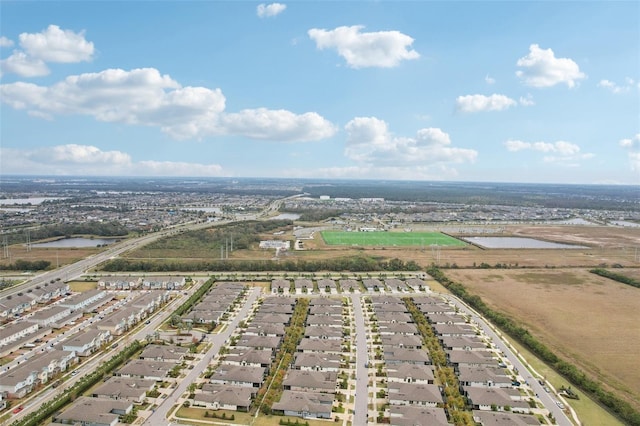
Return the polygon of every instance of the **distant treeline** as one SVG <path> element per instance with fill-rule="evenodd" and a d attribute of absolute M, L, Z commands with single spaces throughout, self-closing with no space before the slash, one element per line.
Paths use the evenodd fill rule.
<path fill-rule="evenodd" d="M 617 273 L 601 268 L 597 268 L 589 271 L 590 272 L 619 282 L 625 284 L 635 287 L 640 288 L 640 281 L 630 277 Z"/>
<path fill-rule="evenodd" d="M 330 184 L 324 183 L 319 185 L 309 184 L 304 187 L 304 191 L 313 197 L 328 195 L 332 197 L 359 198 L 382 198 L 393 201 L 455 203 L 469 205 L 503 205 L 557 208 L 577 208 L 634 211 L 640 210 L 640 205 L 632 201 L 637 200 L 637 186 L 575 185 L 547 184 L 522 184 L 457 182 L 362 181 L 346 180 Z"/>
<path fill-rule="evenodd" d="M 356 272 L 397 271 L 417 271 L 422 269 L 415 261 L 405 261 L 395 258 L 388 261 L 365 256 L 354 256 L 354 257 L 320 260 L 275 261 L 269 260 L 232 260 L 198 261 L 194 262 L 186 261 L 165 261 L 114 259 L 104 263 L 100 270 L 108 272 L 157 272 L 178 271 L 189 272 L 200 271 L 223 272 L 265 272 L 274 271 L 297 272 L 343 271 Z"/>
<path fill-rule="evenodd" d="M 120 237 L 128 235 L 129 230 L 121 224 L 116 222 L 106 222 L 90 221 L 85 223 L 63 224 L 47 225 L 37 228 L 33 228 L 28 230 L 24 229 L 19 230 L 13 233 L 5 234 L 8 244 L 14 244 L 27 243 L 27 235 L 31 242 L 50 238 L 61 237 L 69 237 L 75 235 L 93 235 L 101 237 Z"/>
<path fill-rule="evenodd" d="M 19 259 L 13 263 L 7 264 L 0 264 L 0 270 L 21 271 L 36 271 L 45 270 L 50 267 L 51 263 L 50 261 L 40 260 L 32 261 Z"/>
<path fill-rule="evenodd" d="M 573 365 L 561 359 L 550 349 L 531 335 L 529 331 L 501 313 L 494 311 L 485 304 L 479 296 L 470 294 L 462 284 L 452 281 L 437 267 L 433 266 L 428 269 L 427 273 L 454 294 L 522 344 L 573 384 L 588 393 L 604 406 L 609 409 L 624 422 L 633 426 L 640 426 L 640 413 L 633 408 L 630 404 L 608 391 L 602 389 L 600 383 L 589 377 Z"/>

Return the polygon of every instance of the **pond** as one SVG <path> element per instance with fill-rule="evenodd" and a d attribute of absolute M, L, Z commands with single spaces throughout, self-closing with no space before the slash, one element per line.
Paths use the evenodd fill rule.
<path fill-rule="evenodd" d="M 40 204 L 45 201 L 49 201 L 63 199 L 62 197 L 36 197 L 32 198 L 16 198 L 0 199 L 0 205 L 10 206 L 11 205 L 36 205 Z"/>
<path fill-rule="evenodd" d="M 118 239 L 90 238 L 75 237 L 73 238 L 67 238 L 41 243 L 33 243 L 31 246 L 35 248 L 81 248 L 94 247 L 111 244 L 119 241 Z"/>
<path fill-rule="evenodd" d="M 583 249 L 589 247 L 583 246 L 566 244 L 550 242 L 522 237 L 465 237 L 464 240 L 482 247 L 492 249 Z"/>

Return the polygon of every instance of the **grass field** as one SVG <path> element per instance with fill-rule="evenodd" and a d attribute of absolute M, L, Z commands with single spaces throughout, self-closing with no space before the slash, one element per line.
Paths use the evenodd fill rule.
<path fill-rule="evenodd" d="M 458 246 L 463 247 L 466 243 L 441 233 L 437 232 L 354 232 L 332 231 L 322 231 L 321 234 L 327 245 L 348 245 L 371 246 L 429 246 L 434 245 L 452 247 Z"/>

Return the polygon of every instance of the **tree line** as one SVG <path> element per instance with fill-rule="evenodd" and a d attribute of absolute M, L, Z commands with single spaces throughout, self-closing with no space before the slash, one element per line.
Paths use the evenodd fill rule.
<path fill-rule="evenodd" d="M 640 288 L 640 281 L 630 277 L 601 268 L 590 269 L 589 273 L 590 272 L 600 276 L 614 280 L 621 283 L 629 285 L 635 287 Z"/>
<path fill-rule="evenodd" d="M 36 228 L 28 229 L 21 229 L 14 232 L 5 234 L 8 244 L 16 244 L 25 243 L 28 235 L 30 240 L 33 241 L 59 237 L 69 237 L 73 235 L 93 235 L 101 237 L 123 237 L 128 235 L 129 231 L 126 227 L 116 221 L 108 222 L 88 221 L 90 222 L 67 224 L 60 224 L 46 225 Z"/>
<path fill-rule="evenodd" d="M 608 409 L 626 423 L 633 426 L 640 426 L 640 413 L 628 403 L 612 393 L 602 388 L 600 383 L 589 377 L 582 371 L 574 365 L 560 358 L 550 349 L 531 335 L 529 331 L 501 313 L 494 311 L 485 304 L 480 297 L 469 293 L 464 286 L 451 280 L 439 269 L 434 265 L 426 270 L 429 275 L 466 303 L 479 312 L 497 326 L 518 341 L 553 368 L 575 386 L 579 387 Z"/>
<path fill-rule="evenodd" d="M 175 271 L 192 272 L 199 271 L 222 272 L 266 272 L 273 271 L 296 272 L 313 272 L 326 271 L 347 272 L 406 271 L 418 271 L 422 268 L 414 261 L 406 261 L 396 258 L 388 260 L 377 259 L 367 256 L 356 256 L 332 259 L 312 260 L 288 260 L 284 261 L 264 260 L 237 260 L 185 261 L 146 260 L 112 259 L 103 264 L 100 269 L 106 272 L 162 272 Z"/>

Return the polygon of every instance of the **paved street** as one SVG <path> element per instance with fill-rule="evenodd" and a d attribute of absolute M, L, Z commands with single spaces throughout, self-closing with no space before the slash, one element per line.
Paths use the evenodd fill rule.
<path fill-rule="evenodd" d="M 240 321 L 244 320 L 249 314 L 253 304 L 259 297 L 262 289 L 257 287 L 251 289 L 245 303 L 240 311 L 221 333 L 210 335 L 205 340 L 213 344 L 207 352 L 188 374 L 185 378 L 179 380 L 178 385 L 173 391 L 155 411 L 144 423 L 144 425 L 154 426 L 167 425 L 171 423 L 167 416 L 173 407 L 187 390 L 188 386 L 197 379 L 202 372 L 207 368 L 211 359 L 227 341 L 238 325 Z"/>
<path fill-rule="evenodd" d="M 368 391 L 367 387 L 368 375 L 368 357 L 366 331 L 360 295 L 350 295 L 353 310 L 356 333 L 356 387 L 354 407 L 353 425 L 362 425 L 367 423 L 367 401 Z"/>

